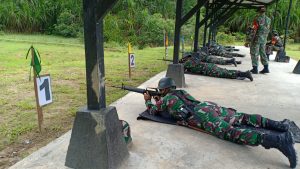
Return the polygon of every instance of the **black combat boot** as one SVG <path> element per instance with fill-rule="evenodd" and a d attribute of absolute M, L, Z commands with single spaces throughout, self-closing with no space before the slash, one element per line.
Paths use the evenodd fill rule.
<path fill-rule="evenodd" d="M 237 75 L 238 80 L 239 79 L 243 79 L 247 78 L 251 80 L 249 81 L 253 81 L 253 78 L 250 71 L 243 72 L 239 71 Z"/>
<path fill-rule="evenodd" d="M 266 73 L 270 73 L 269 68 L 268 70 L 268 65 L 264 65 L 263 71 L 262 69 L 259 73 L 263 74 Z"/>
<path fill-rule="evenodd" d="M 237 67 L 237 64 L 235 58 L 233 58 L 229 60 L 226 60 L 226 63 L 229 64 L 234 64 L 235 67 Z"/>
<path fill-rule="evenodd" d="M 285 132 L 281 134 L 262 134 L 261 137 L 261 145 L 265 148 L 267 149 L 274 148 L 278 149 L 281 152 L 288 158 L 290 164 L 290 168 L 295 168 L 297 164 L 297 155 L 293 145 L 294 145 L 294 139 L 291 133 L 289 132 Z"/>
<path fill-rule="evenodd" d="M 254 74 L 258 74 L 258 67 L 257 66 L 253 66 L 253 69 L 249 71 Z"/>
<path fill-rule="evenodd" d="M 267 119 L 266 126 L 265 128 L 267 129 L 279 131 L 284 132 L 288 131 L 290 126 L 289 125 L 289 124 L 281 122 L 282 121 L 276 121 L 269 119 Z"/>

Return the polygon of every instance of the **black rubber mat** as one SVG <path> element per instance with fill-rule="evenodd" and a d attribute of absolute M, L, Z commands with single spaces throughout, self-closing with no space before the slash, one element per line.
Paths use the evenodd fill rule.
<path fill-rule="evenodd" d="M 156 122 L 169 124 L 176 125 L 176 120 L 175 120 L 166 112 L 161 112 L 160 115 L 153 115 L 149 114 L 147 110 L 138 115 L 137 120 L 148 120 Z M 296 143 L 300 143 L 300 130 L 298 126 L 292 121 L 286 119 L 285 118 L 284 123 L 288 123 L 290 125 L 290 129 L 289 129 L 292 133 L 294 137 L 294 139 Z M 279 134 L 282 132 L 272 130 L 268 130 L 263 128 L 257 128 L 250 126 L 243 125 L 241 126 L 237 126 L 237 127 L 245 129 L 252 129 L 257 131 L 261 133 L 272 134 Z"/>

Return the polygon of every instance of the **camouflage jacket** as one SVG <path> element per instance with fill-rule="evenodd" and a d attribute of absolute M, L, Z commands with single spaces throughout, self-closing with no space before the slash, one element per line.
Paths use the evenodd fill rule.
<path fill-rule="evenodd" d="M 255 20 L 258 25 L 258 27 L 256 31 L 255 40 L 257 42 L 266 43 L 267 41 L 267 37 L 270 30 L 271 20 L 271 19 L 264 14 L 260 15 L 255 18 Z"/>
<path fill-rule="evenodd" d="M 182 108 L 186 106 L 187 106 L 187 104 L 193 105 L 197 105 L 201 103 L 202 102 L 198 101 L 184 90 L 173 90 L 169 92 L 169 93 L 154 104 L 150 101 L 150 100 L 145 103 L 148 110 L 149 110 L 150 114 L 156 114 L 160 112 L 158 111 L 167 111 L 174 119 L 179 120 L 184 120 L 183 114 L 182 113 L 183 109 Z"/>

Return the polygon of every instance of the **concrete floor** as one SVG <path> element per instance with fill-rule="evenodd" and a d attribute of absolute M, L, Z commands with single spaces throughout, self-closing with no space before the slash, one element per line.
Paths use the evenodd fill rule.
<path fill-rule="evenodd" d="M 135 93 L 130 93 L 112 104 L 117 107 L 119 118 L 128 121 L 131 127 L 133 143 L 129 149 L 130 153 L 129 159 L 123 164 L 122 169 L 188 169 L 192 168 L 219 169 L 270 169 L 289 168 L 289 163 L 286 157 L 275 149 L 267 150 L 260 146 L 259 147 L 241 146 L 197 131 L 182 127 L 146 121 L 136 121 L 138 114 L 145 110 L 143 95 Z M 185 75 L 187 86 L 185 89 L 196 98 L 202 101 L 213 101 L 225 107 L 232 107 L 242 112 L 253 114 L 259 114 L 277 120 L 281 120 L 285 118 L 293 120 L 300 126 L 300 75 L 291 73 L 297 62 L 291 59 L 290 63 L 281 63 L 270 61 L 270 74 L 262 75 L 253 75 L 255 81 L 223 79 L 193 75 Z M 71 130 L 64 135 L 11 167 L 11 169 L 18 169 L 22 168 L 39 169 L 44 168 L 56 169 L 68 168 L 64 166 L 66 152 L 68 147 Z M 247 70 L 251 68 L 251 60 L 249 54 L 249 49 L 242 47 L 238 47 L 241 53 L 247 54 L 246 58 L 236 58 L 244 63 L 236 68 L 232 66 L 226 66 L 226 68 L 233 69 Z M 165 75 L 163 71 L 140 86 L 141 88 L 150 87 L 156 87 L 159 79 Z M 300 153 L 300 146 L 298 143 L 295 147 L 297 152 Z M 271 56 L 271 60 L 274 60 L 274 56 Z"/>

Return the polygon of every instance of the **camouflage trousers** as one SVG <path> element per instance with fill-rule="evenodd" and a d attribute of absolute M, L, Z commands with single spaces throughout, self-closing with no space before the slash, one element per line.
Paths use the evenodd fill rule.
<path fill-rule="evenodd" d="M 188 124 L 195 127 L 202 129 L 222 139 L 230 141 L 235 143 L 255 146 L 261 144 L 261 134 L 254 130 L 248 129 L 242 129 L 237 126 L 243 125 L 247 125 L 255 127 L 265 127 L 267 119 L 259 115 L 254 114 L 252 115 L 239 112 L 231 108 L 222 107 L 212 102 L 202 102 L 195 107 L 195 112 L 188 120 Z"/>
<path fill-rule="evenodd" d="M 224 68 L 219 67 L 216 65 L 212 63 L 206 63 L 202 62 L 196 63 L 189 61 L 188 61 L 184 63 L 184 68 L 187 72 L 197 74 L 214 77 L 223 78 L 236 79 L 238 74 L 238 71 L 236 70 L 228 70 Z"/>
<path fill-rule="evenodd" d="M 262 42 L 255 42 L 250 45 L 250 53 L 252 62 L 252 66 L 258 66 L 258 58 L 260 55 L 260 60 L 263 66 L 264 65 L 268 65 L 268 59 L 265 51 L 265 47 L 266 43 Z"/>
<path fill-rule="evenodd" d="M 204 56 L 200 56 L 200 60 L 201 62 L 212 63 L 216 64 L 225 65 L 231 64 L 232 63 L 228 63 L 227 60 L 222 59 L 224 58 L 219 58 L 215 56 L 211 56 L 208 55 Z"/>

